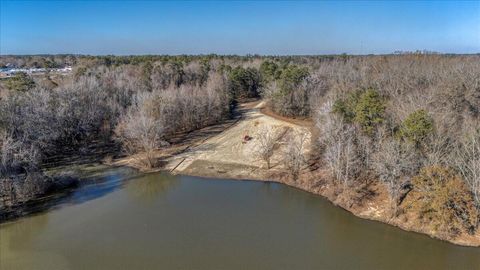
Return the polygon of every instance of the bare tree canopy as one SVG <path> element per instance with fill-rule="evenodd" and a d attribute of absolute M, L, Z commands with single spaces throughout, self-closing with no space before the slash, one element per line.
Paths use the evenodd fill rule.
<path fill-rule="evenodd" d="M 257 150 L 257 154 L 259 158 L 266 162 L 267 168 L 269 170 L 271 166 L 270 161 L 274 153 L 275 147 L 277 146 L 279 137 L 278 131 L 271 126 L 262 126 L 259 131 L 257 135 L 258 146 Z"/>

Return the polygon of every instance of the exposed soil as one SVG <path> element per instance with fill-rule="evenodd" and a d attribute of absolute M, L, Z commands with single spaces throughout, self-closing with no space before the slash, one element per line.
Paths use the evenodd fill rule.
<path fill-rule="evenodd" d="M 279 115 L 272 111 L 270 107 L 268 106 L 263 106 L 260 108 L 260 112 L 265 115 L 272 117 L 279 120 L 297 125 L 305 127 L 312 127 L 313 123 L 311 119 L 305 118 L 292 118 L 286 117 Z"/>
<path fill-rule="evenodd" d="M 480 247 L 480 229 L 473 236 L 465 233 L 455 237 L 438 235 L 427 226 L 421 225 L 413 214 L 402 214 L 393 218 L 387 191 L 384 186 L 377 181 L 358 183 L 356 188 L 345 189 L 329 180 L 328 174 L 314 161 L 308 166 L 303 169 L 299 179 L 293 181 L 282 163 L 286 144 L 291 137 L 305 135 L 308 150 L 312 137 L 311 128 L 313 123 L 304 119 L 291 119 L 278 116 L 264 106 L 264 102 L 251 102 L 240 105 L 239 114 L 235 118 L 224 123 L 189 133 L 180 135 L 172 141 L 170 146 L 157 153 L 156 157 L 163 162 L 160 170 L 167 170 L 175 174 L 191 175 L 218 178 L 228 178 L 278 182 L 326 197 L 332 202 L 359 217 L 384 222 L 406 230 L 427 234 L 432 237 L 451 242 L 459 245 Z M 271 160 L 271 168 L 267 170 L 265 161 L 256 156 L 256 150 L 259 146 L 257 136 L 262 126 L 269 126 L 281 135 L 278 146 Z M 141 156 L 120 159 L 114 162 L 115 165 L 125 165 L 143 168 L 139 162 Z M 250 136 L 251 140 L 244 141 L 245 136 Z M 304 154 L 309 157 L 309 152 Z"/>

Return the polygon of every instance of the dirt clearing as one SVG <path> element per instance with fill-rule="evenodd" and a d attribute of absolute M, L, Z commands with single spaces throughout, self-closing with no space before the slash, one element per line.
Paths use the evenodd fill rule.
<path fill-rule="evenodd" d="M 284 170 L 283 159 L 283 152 L 288 141 L 294 136 L 304 136 L 307 144 L 306 150 L 310 144 L 311 134 L 309 128 L 301 125 L 280 120 L 262 113 L 261 109 L 264 105 L 264 101 L 251 108 L 246 107 L 242 113 L 241 120 L 222 132 L 207 139 L 200 144 L 191 147 L 182 153 L 171 158 L 165 167 L 173 173 L 208 176 L 235 178 L 264 179 L 265 175 L 270 175 L 272 172 Z M 258 155 L 259 143 L 259 132 L 266 128 L 279 135 L 278 143 L 271 160 L 271 169 L 267 171 L 266 164 Z"/>

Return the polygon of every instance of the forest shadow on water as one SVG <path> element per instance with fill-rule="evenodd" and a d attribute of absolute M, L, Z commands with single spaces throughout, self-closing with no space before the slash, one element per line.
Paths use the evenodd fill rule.
<path fill-rule="evenodd" d="M 98 164 L 91 164 L 87 165 L 79 165 L 75 166 L 71 165 L 61 169 L 71 175 L 78 180 L 77 184 L 69 188 L 57 191 L 47 196 L 41 197 L 18 206 L 0 215 L 0 224 L 6 222 L 13 221 L 20 218 L 63 207 L 64 206 L 78 204 L 99 198 L 114 191 L 131 180 L 142 176 L 136 170 L 125 167 L 108 167 Z"/>

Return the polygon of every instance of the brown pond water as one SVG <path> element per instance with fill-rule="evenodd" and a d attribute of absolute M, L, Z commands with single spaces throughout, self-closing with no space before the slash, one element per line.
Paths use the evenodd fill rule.
<path fill-rule="evenodd" d="M 43 212 L 0 225 L 0 269 L 180 269 L 412 269 L 480 269 L 480 248 L 467 248 L 432 239 L 423 235 L 403 231 L 394 227 L 357 218 L 320 197 L 279 184 L 236 180 L 216 180 L 184 176 L 173 176 L 162 174 L 152 174 L 126 180 L 124 169 L 113 169 L 89 185 L 85 185 Z"/>

